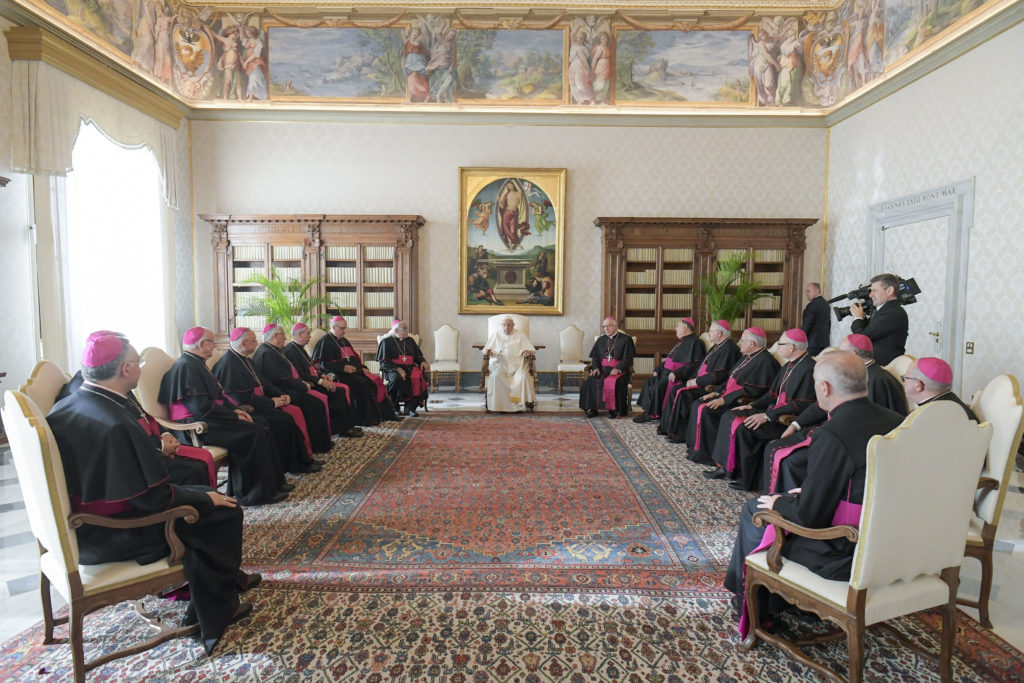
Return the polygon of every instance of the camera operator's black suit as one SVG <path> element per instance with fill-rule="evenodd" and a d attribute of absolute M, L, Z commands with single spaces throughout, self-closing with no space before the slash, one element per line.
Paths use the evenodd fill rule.
<path fill-rule="evenodd" d="M 909 330 L 908 317 L 902 306 L 895 300 L 890 300 L 875 310 L 867 321 L 860 319 L 854 320 L 852 324 L 852 333 L 867 335 L 873 342 L 873 355 L 876 362 L 882 366 L 888 365 L 893 359 L 905 353 L 905 345 Z"/>

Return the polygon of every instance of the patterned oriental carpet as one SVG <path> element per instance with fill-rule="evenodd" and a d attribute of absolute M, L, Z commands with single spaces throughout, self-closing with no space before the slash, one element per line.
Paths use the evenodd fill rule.
<path fill-rule="evenodd" d="M 197 641 L 178 640 L 94 671 L 89 680 L 516 681 L 572 681 L 807 680 L 813 673 L 763 642 L 748 655 L 737 651 L 736 623 L 721 578 L 731 550 L 737 514 L 746 496 L 698 476 L 702 468 L 684 461 L 681 448 L 656 437 L 653 426 L 556 414 L 520 416 L 445 413 L 404 421 L 397 430 L 369 429 L 363 439 L 338 442 L 321 474 L 302 478 L 288 503 L 246 510 L 245 566 L 262 572 L 266 581 L 246 597 L 255 607 L 253 615 L 228 629 L 213 658 L 205 658 Z M 1021 653 L 961 613 L 953 673 L 959 681 L 1022 680 L 1024 675 Z M 65 644 L 42 646 L 39 625 L 0 645 L 0 680 L 61 680 L 70 676 L 70 652 Z M 939 680 L 934 661 L 906 647 L 885 629 L 868 632 L 866 679 L 898 681 Z M 129 607 L 119 605 L 85 620 L 88 658 L 141 635 Z M 934 612 L 894 621 L 895 631 L 928 652 L 937 653 L 940 619 Z M 845 672 L 846 646 L 844 641 L 815 648 L 820 658 Z M 182 604 L 152 599 L 148 606 L 176 617 Z M 787 617 L 786 627 L 796 631 L 817 628 Z"/>

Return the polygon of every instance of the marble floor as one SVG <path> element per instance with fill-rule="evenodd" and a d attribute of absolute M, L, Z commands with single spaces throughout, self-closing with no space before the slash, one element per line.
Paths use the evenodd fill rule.
<path fill-rule="evenodd" d="M 37 546 L 31 533 L 9 450 L 4 445 L 0 450 L 0 643 L 41 620 L 41 609 L 38 588 Z M 1024 610 L 1019 609 L 1024 599 L 1024 473 L 1018 471 L 1013 474 L 1011 489 L 1007 496 L 997 537 L 995 559 L 995 576 L 990 604 L 991 616 L 997 634 L 1020 650 L 1024 650 Z M 483 396 L 470 387 L 458 393 L 452 391 L 438 392 L 431 396 L 427 412 L 421 412 L 421 418 L 428 418 L 431 412 L 474 410 L 483 410 Z M 538 397 L 536 409 L 541 412 L 578 411 L 578 394 L 571 392 L 560 394 L 543 388 Z M 976 596 L 981 569 L 976 561 L 967 560 L 961 573 L 963 593 Z M 55 609 L 65 604 L 55 592 L 53 596 Z M 964 609 L 976 618 L 976 610 Z"/>

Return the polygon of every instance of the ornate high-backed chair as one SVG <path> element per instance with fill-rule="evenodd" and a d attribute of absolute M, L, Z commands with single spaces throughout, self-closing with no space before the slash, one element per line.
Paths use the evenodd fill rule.
<path fill-rule="evenodd" d="M 434 360 L 431 364 L 431 391 L 435 391 L 441 376 L 454 375 L 455 388 L 456 392 L 460 392 L 461 370 L 459 356 L 459 349 L 460 331 L 446 323 L 433 332 L 434 338 Z"/>
<path fill-rule="evenodd" d="M 699 339 L 701 340 L 705 347 L 706 351 L 710 349 L 712 345 L 712 342 L 708 333 L 704 332 L 699 335 Z"/>
<path fill-rule="evenodd" d="M 585 377 L 586 370 L 589 364 L 584 358 L 583 340 L 585 332 L 574 325 L 570 324 L 559 332 L 559 359 L 557 367 L 558 383 L 558 393 L 561 394 L 563 386 L 563 378 L 567 375 L 581 383 Z"/>
<path fill-rule="evenodd" d="M 752 553 L 745 559 L 745 587 L 747 612 L 752 629 L 740 647 L 747 652 L 760 638 L 780 647 L 796 659 L 833 680 L 842 680 L 834 671 L 809 659 L 799 647 L 847 635 L 850 682 L 862 681 L 864 662 L 864 631 L 870 625 L 936 606 L 941 607 L 943 623 L 940 670 L 943 681 L 951 680 L 951 660 L 956 630 L 956 592 L 977 480 L 992 433 L 992 426 L 968 420 L 959 406 L 942 400 L 922 407 L 889 435 L 872 437 L 867 450 L 867 475 L 859 528 L 845 525 L 813 530 L 793 524 L 771 509 L 755 513 L 753 520 L 758 525 L 775 524 L 777 537 L 767 552 Z M 786 532 L 816 539 L 846 538 L 856 543 L 850 581 L 827 580 L 781 555 Z M 759 626 L 758 593 L 762 587 L 840 627 L 842 631 L 792 642 Z"/>
<path fill-rule="evenodd" d="M 184 547 L 174 531 L 174 521 L 180 517 L 191 523 L 198 519 L 198 512 L 192 506 L 179 506 L 156 514 L 130 518 L 114 518 L 81 513 L 73 514 L 60 455 L 53 435 L 40 408 L 22 392 L 7 391 L 2 412 L 31 530 L 39 545 L 40 587 L 44 621 L 43 643 L 52 643 L 54 624 L 68 623 L 75 681 L 84 681 L 85 672 L 114 659 L 136 654 L 170 639 L 197 633 L 200 626 L 171 627 L 144 610 L 139 599 L 182 584 L 186 580 L 182 564 Z M 134 560 L 93 565 L 79 565 L 79 552 L 75 530 L 84 524 L 121 529 L 163 524 L 170 552 L 168 557 L 143 566 Z M 86 614 L 126 600 L 133 601 L 135 610 L 157 633 L 147 640 L 86 662 L 84 657 L 83 620 Z M 56 620 L 53 615 L 50 593 L 51 584 L 68 603 L 68 616 Z"/>
<path fill-rule="evenodd" d="M 1006 494 L 1009 488 L 1016 452 L 1024 432 L 1024 410 L 1018 381 L 1013 375 L 999 375 L 974 397 L 972 408 L 979 419 L 992 424 L 993 434 L 979 482 L 965 552 L 966 556 L 978 559 L 983 570 L 978 600 L 959 598 L 957 603 L 979 609 L 979 622 L 987 628 L 992 628 L 988 606 L 993 577 L 993 549 L 996 531 L 999 524 Z"/>
<path fill-rule="evenodd" d="M 315 328 L 311 330 L 309 343 L 305 347 L 308 354 L 312 356 L 313 351 L 319 341 L 327 332 L 320 328 Z"/>
<path fill-rule="evenodd" d="M 200 436 L 207 430 L 207 424 L 201 421 L 177 422 L 171 420 L 168 409 L 157 400 L 162 379 L 174 364 L 174 360 L 161 349 L 154 347 L 147 347 L 140 355 L 141 368 L 139 382 L 135 392 L 144 410 L 155 418 L 160 425 L 167 429 L 187 433 L 193 446 L 203 448 L 211 453 L 218 467 L 226 465 L 228 456 L 227 450 L 220 446 L 202 445 Z"/>
<path fill-rule="evenodd" d="M 20 391 L 29 397 L 39 408 L 45 416 L 51 409 L 61 388 L 72 378 L 53 361 L 44 360 L 37 363 L 26 383 L 20 387 Z"/>
<path fill-rule="evenodd" d="M 215 348 L 211 354 L 210 358 L 207 359 L 206 362 L 207 367 L 212 371 L 216 364 L 223 355 L 227 352 L 227 348 Z"/>
<path fill-rule="evenodd" d="M 902 382 L 901 378 L 906 372 L 910 366 L 916 359 L 914 356 L 904 354 L 893 359 L 888 365 L 884 366 L 884 369 L 891 373 L 897 380 Z"/>
<path fill-rule="evenodd" d="M 505 318 L 511 318 L 514 323 L 514 328 L 523 332 L 530 339 L 530 331 L 529 318 L 518 314 L 500 314 L 491 316 L 487 320 L 487 334 L 483 344 L 473 346 L 476 348 L 483 348 L 487 341 L 500 327 L 500 322 Z M 487 377 L 489 376 L 489 363 L 485 357 L 482 362 L 481 377 L 478 389 L 482 394 L 485 390 Z M 528 361 L 528 370 L 533 379 L 535 388 L 537 387 L 537 375 L 535 358 L 531 357 Z M 539 349 L 544 347 L 534 344 L 535 348 Z M 532 410 L 532 405 L 527 408 Z"/>

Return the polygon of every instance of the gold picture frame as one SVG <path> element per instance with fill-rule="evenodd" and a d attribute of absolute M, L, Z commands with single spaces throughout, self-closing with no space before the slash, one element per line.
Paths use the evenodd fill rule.
<path fill-rule="evenodd" d="M 513 313 L 529 315 L 563 315 L 566 169 L 460 167 L 459 172 L 460 204 L 460 314 L 484 314 Z"/>

